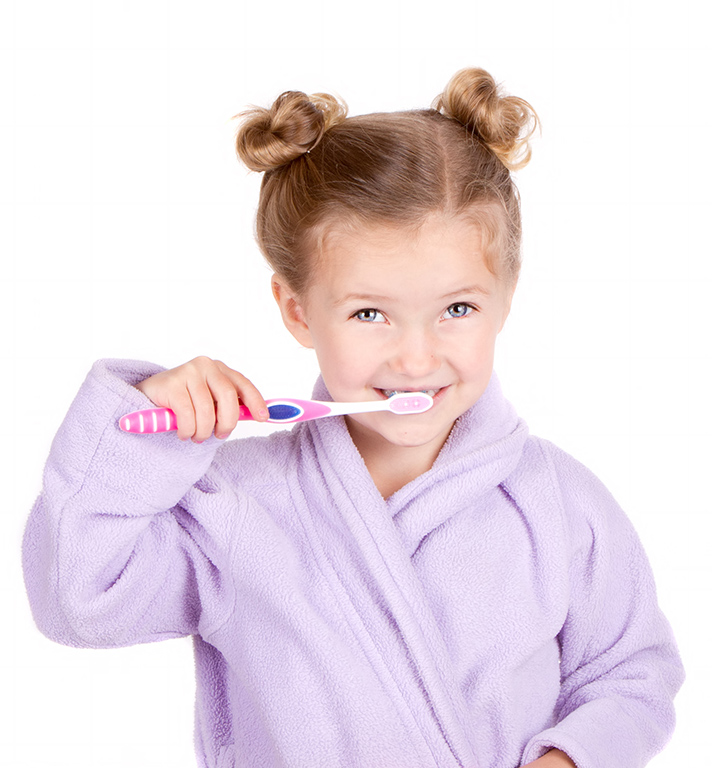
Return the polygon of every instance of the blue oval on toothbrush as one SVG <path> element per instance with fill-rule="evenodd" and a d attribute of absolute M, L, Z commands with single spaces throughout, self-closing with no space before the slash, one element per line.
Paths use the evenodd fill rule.
<path fill-rule="evenodd" d="M 287 403 L 277 403 L 268 406 L 269 420 L 272 421 L 288 421 L 295 420 L 304 413 L 304 410 L 295 404 Z"/>

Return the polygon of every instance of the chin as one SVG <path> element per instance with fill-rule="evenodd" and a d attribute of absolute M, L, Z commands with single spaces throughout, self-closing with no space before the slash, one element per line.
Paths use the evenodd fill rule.
<path fill-rule="evenodd" d="M 452 428 L 451 424 L 447 429 L 434 433 L 430 431 L 426 433 L 420 433 L 414 431 L 405 435 L 399 435 L 394 439 L 388 440 L 392 445 L 407 448 L 417 448 L 431 445 L 439 443 L 441 447 L 447 439 Z"/>
<path fill-rule="evenodd" d="M 350 419 L 354 425 L 355 430 L 364 438 L 383 444 L 387 444 L 395 447 L 414 448 L 430 445 L 438 441 L 442 444 L 446 439 L 452 427 L 452 423 L 440 427 L 430 424 L 415 424 L 413 420 L 417 419 L 417 416 L 396 416 L 389 414 L 383 414 L 391 419 L 406 420 L 411 421 L 411 425 L 401 424 L 378 424 L 370 423 L 364 419 Z M 352 427 L 351 431 L 353 436 L 354 432 Z"/>

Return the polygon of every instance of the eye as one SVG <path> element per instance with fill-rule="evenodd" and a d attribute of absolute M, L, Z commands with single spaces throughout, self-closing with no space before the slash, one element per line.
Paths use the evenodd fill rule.
<path fill-rule="evenodd" d="M 442 319 L 453 318 L 461 318 L 468 315 L 477 309 L 473 305 L 459 302 L 451 305 L 447 308 Z"/>
<path fill-rule="evenodd" d="M 366 308 L 358 311 L 353 314 L 352 317 L 360 321 L 370 323 L 380 323 L 385 322 L 385 318 L 381 312 L 372 308 Z"/>

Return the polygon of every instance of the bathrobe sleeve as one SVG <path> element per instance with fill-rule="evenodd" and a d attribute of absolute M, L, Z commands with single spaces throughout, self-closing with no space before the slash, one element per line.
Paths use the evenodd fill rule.
<path fill-rule="evenodd" d="M 527 746 L 522 764 L 530 762 L 554 747 L 566 752 L 579 768 L 636 768 L 644 765 L 666 744 L 674 727 L 673 698 L 682 683 L 684 674 L 672 632 L 657 603 L 655 585 L 649 564 L 634 528 L 606 488 L 590 471 L 551 444 L 540 441 L 561 489 L 562 510 L 570 530 L 570 590 L 568 615 L 559 636 L 561 652 L 561 691 L 557 706 L 557 725 L 535 736 Z"/>
<path fill-rule="evenodd" d="M 177 440 L 174 434 L 133 435 L 122 432 L 117 423 L 121 414 L 153 405 L 133 385 L 162 369 L 149 364 L 132 361 L 105 360 L 95 363 L 54 439 L 44 472 L 43 487 L 27 523 L 23 544 L 23 566 L 27 591 L 35 621 L 42 632 L 55 641 L 72 646 L 99 647 L 120 646 L 195 633 L 205 623 L 219 623 L 229 606 L 232 590 L 221 566 L 228 553 L 231 527 L 238 516 L 235 500 L 217 492 L 217 484 L 206 475 L 220 442 L 212 437 L 201 445 Z"/>

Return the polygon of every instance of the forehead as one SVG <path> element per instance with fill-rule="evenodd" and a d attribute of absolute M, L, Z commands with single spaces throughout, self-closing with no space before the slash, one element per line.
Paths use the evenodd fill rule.
<path fill-rule="evenodd" d="M 398 226 L 393 224 L 332 226 L 324 233 L 312 285 L 319 293 L 368 292 L 387 287 L 389 292 L 395 294 L 406 292 L 425 295 L 437 293 L 443 295 L 470 285 L 479 285 L 486 293 L 497 290 L 499 279 L 489 270 L 482 248 L 482 234 L 477 224 L 464 218 L 431 215 L 417 226 Z"/>

